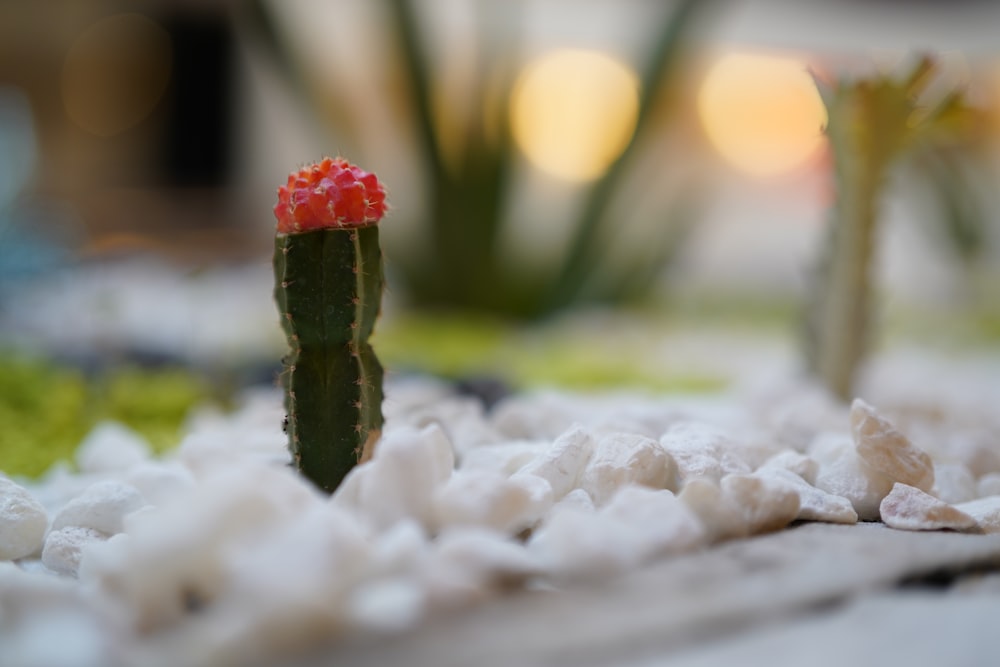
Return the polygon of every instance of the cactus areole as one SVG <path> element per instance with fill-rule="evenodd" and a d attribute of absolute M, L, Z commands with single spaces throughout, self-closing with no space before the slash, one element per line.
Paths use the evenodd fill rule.
<path fill-rule="evenodd" d="M 287 184 L 278 189 L 278 202 L 274 209 L 277 222 L 274 257 L 275 298 L 290 351 L 284 359 L 281 380 L 285 391 L 286 429 L 294 464 L 308 479 L 327 492 L 333 492 L 354 465 L 369 458 L 382 429 L 383 370 L 369 343 L 380 308 L 384 279 L 377 224 L 386 210 L 385 191 L 375 176 L 339 158 L 328 158 L 290 174 Z"/>

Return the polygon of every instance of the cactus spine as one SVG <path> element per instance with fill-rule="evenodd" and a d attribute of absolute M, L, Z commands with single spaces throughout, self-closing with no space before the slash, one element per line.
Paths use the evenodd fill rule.
<path fill-rule="evenodd" d="M 286 428 L 294 464 L 309 479 L 326 492 L 332 492 L 356 464 L 370 457 L 382 429 L 383 370 L 369 342 L 380 310 L 384 279 L 377 221 L 384 211 L 384 191 L 373 177 L 341 160 L 326 160 L 289 177 L 289 185 L 279 190 L 278 227 L 274 250 L 275 298 L 291 352 L 285 357 L 282 381 L 285 390 Z"/>

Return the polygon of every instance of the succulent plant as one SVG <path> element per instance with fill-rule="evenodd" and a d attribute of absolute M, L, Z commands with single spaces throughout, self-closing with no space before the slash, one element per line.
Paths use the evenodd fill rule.
<path fill-rule="evenodd" d="M 882 74 L 856 80 L 844 79 L 830 85 L 817 81 L 828 115 L 827 128 L 835 182 L 835 202 L 831 209 L 827 240 L 812 277 L 806 315 L 805 350 L 809 369 L 837 396 L 846 400 L 852 395 L 855 373 L 868 348 L 871 329 L 871 275 L 881 206 L 892 170 L 903 157 L 915 149 L 949 145 L 968 130 L 972 112 L 960 91 L 951 90 L 929 102 L 925 93 L 938 72 L 934 60 L 924 56 L 899 78 Z"/>
<path fill-rule="evenodd" d="M 339 158 L 328 158 L 290 174 L 286 185 L 280 187 L 274 212 L 278 222 L 274 253 L 275 297 L 290 350 L 284 360 L 281 378 L 285 392 L 286 430 L 294 463 L 301 473 L 324 491 L 332 492 L 356 464 L 370 457 L 382 429 L 383 370 L 369 342 L 380 310 L 384 283 L 382 258 L 377 224 L 386 210 L 385 191 L 375 176 Z"/>

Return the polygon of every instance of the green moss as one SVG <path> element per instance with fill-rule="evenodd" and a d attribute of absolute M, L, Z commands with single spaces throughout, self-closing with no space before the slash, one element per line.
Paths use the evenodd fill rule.
<path fill-rule="evenodd" d="M 134 429 L 146 438 L 156 452 L 165 451 L 176 444 L 181 426 L 192 407 L 208 399 L 210 392 L 206 382 L 189 371 L 178 369 L 147 370 L 136 368 L 122 368 L 113 371 L 96 382 L 91 389 L 96 408 L 94 412 L 99 418 L 119 421 Z"/>
<path fill-rule="evenodd" d="M 8 474 L 35 476 L 41 473 L 54 461 L 71 457 L 76 446 L 88 430 L 88 391 L 82 375 L 74 370 L 56 367 L 34 360 L 2 358 L 0 364 L 0 469 Z"/>
<path fill-rule="evenodd" d="M 511 333 L 509 326 L 498 321 L 445 314 L 428 316 L 407 315 L 385 323 L 376 335 L 376 344 L 387 368 L 398 370 L 413 369 L 452 378 L 481 373 L 494 373 L 502 369 L 499 360 Z"/>
<path fill-rule="evenodd" d="M 76 447 L 95 424 L 103 419 L 113 419 L 126 424 L 148 439 L 155 450 L 162 451 L 176 444 L 183 421 L 191 407 L 207 399 L 209 395 L 207 384 L 185 370 L 167 370 L 117 369 L 89 381 L 76 369 L 14 354 L 0 354 L 0 470 L 9 475 L 38 476 L 58 460 L 71 461 Z"/>
<path fill-rule="evenodd" d="M 593 330 L 576 332 L 560 329 L 518 329 L 500 321 L 464 317 L 459 315 L 429 316 L 408 315 L 389 322 L 379 333 L 377 344 L 388 368 L 396 370 L 415 370 L 453 379 L 475 375 L 491 374 L 501 377 L 517 388 L 552 386 L 583 390 L 594 390 L 627 387 L 662 392 L 713 392 L 723 388 L 726 380 L 713 376 L 665 372 L 663 368 L 649 364 L 645 354 L 650 349 L 641 345 L 627 345 L 604 339 L 595 339 Z"/>

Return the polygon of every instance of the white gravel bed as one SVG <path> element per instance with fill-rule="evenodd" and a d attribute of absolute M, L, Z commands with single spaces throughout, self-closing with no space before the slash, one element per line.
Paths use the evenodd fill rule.
<path fill-rule="evenodd" d="M 866 379 L 869 402 L 856 401 L 850 409 L 801 381 L 771 382 L 713 397 L 541 392 L 509 397 L 487 415 L 475 399 L 453 396 L 446 386 L 427 379 L 396 379 L 387 387 L 386 429 L 373 461 L 358 467 L 331 498 L 321 495 L 291 469 L 281 429 L 281 395 L 270 391 L 248 395 L 234 414 L 201 410 L 175 454 L 154 459 L 144 441 L 117 424 L 102 424 L 78 447 L 78 472 L 59 465 L 37 482 L 0 480 L 0 665 L 222 665 L 294 655 L 332 637 L 409 630 L 429 615 L 477 604 L 514 586 L 557 588 L 630 570 L 656 559 L 707 548 L 721 541 L 784 528 L 795 521 L 880 521 L 903 530 L 1000 531 L 1000 431 L 995 374 L 923 364 L 938 391 L 903 374 L 902 367 L 881 364 Z"/>

